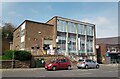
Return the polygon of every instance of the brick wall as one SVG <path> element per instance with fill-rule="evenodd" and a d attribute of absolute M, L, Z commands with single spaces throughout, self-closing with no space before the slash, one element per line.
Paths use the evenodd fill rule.
<path fill-rule="evenodd" d="M 30 66 L 30 61 L 21 61 L 15 60 L 14 62 L 14 68 L 29 68 Z M 1 66 L 0 66 L 2 69 L 6 69 L 11 68 L 13 67 L 12 64 L 12 60 L 2 60 L 1 62 Z"/>

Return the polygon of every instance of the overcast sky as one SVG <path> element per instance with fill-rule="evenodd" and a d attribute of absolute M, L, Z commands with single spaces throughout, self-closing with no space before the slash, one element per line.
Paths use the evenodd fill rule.
<path fill-rule="evenodd" d="M 116 2 L 70 2 L 61 2 L 63 3 L 57 2 L 17 2 L 11 2 L 5 3 L 7 2 L 3 3 L 2 4 L 2 17 L 4 22 L 8 22 L 12 23 L 17 26 L 21 24 L 25 19 L 41 22 L 46 22 L 54 16 L 59 16 L 71 19 L 73 19 L 86 22 L 94 23 L 96 26 L 96 34 L 97 38 L 113 37 L 118 36 L 118 3 Z"/>

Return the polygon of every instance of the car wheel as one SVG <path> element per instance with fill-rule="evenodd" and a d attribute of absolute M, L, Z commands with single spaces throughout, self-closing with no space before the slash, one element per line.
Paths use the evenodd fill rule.
<path fill-rule="evenodd" d="M 51 69 L 54 71 L 56 71 L 56 67 L 55 66 Z"/>
<path fill-rule="evenodd" d="M 96 65 L 97 70 L 99 67 L 99 65 Z"/>
<path fill-rule="evenodd" d="M 85 65 L 85 69 L 88 69 L 88 65 Z"/>
<path fill-rule="evenodd" d="M 81 67 L 76 67 L 79 69 L 81 69 Z"/>
<path fill-rule="evenodd" d="M 71 66 L 68 66 L 68 70 L 71 70 Z"/>

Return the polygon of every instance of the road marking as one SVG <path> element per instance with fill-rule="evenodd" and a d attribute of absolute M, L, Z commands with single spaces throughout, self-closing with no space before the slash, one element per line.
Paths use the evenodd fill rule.
<path fill-rule="evenodd" d="M 86 69 L 88 70 L 84 69 L 79 69 L 76 71 L 89 71 L 98 70 L 96 69 Z"/>
<path fill-rule="evenodd" d="M 45 76 L 38 76 L 41 77 L 47 77 Z"/>
<path fill-rule="evenodd" d="M 91 73 L 83 73 L 81 74 L 78 75 L 84 75 L 93 74 Z"/>

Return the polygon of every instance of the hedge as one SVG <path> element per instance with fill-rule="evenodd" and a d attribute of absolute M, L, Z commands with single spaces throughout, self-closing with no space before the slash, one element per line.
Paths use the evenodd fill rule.
<path fill-rule="evenodd" d="M 14 53 L 14 59 L 17 60 L 23 61 L 27 60 L 31 60 L 31 58 L 32 56 L 30 52 L 26 51 L 21 51 L 23 50 L 18 51 L 14 50 L 8 50 L 4 52 L 6 57 L 11 58 L 12 60 L 13 56 Z"/>
<path fill-rule="evenodd" d="M 13 53 L 16 51 L 11 50 L 8 50 L 4 51 L 4 56 L 8 58 L 12 58 L 11 59 L 13 58 Z"/>
<path fill-rule="evenodd" d="M 26 51 L 15 51 L 15 59 L 18 60 L 24 61 L 25 60 L 31 60 L 32 55 L 31 54 L 30 52 Z"/>

